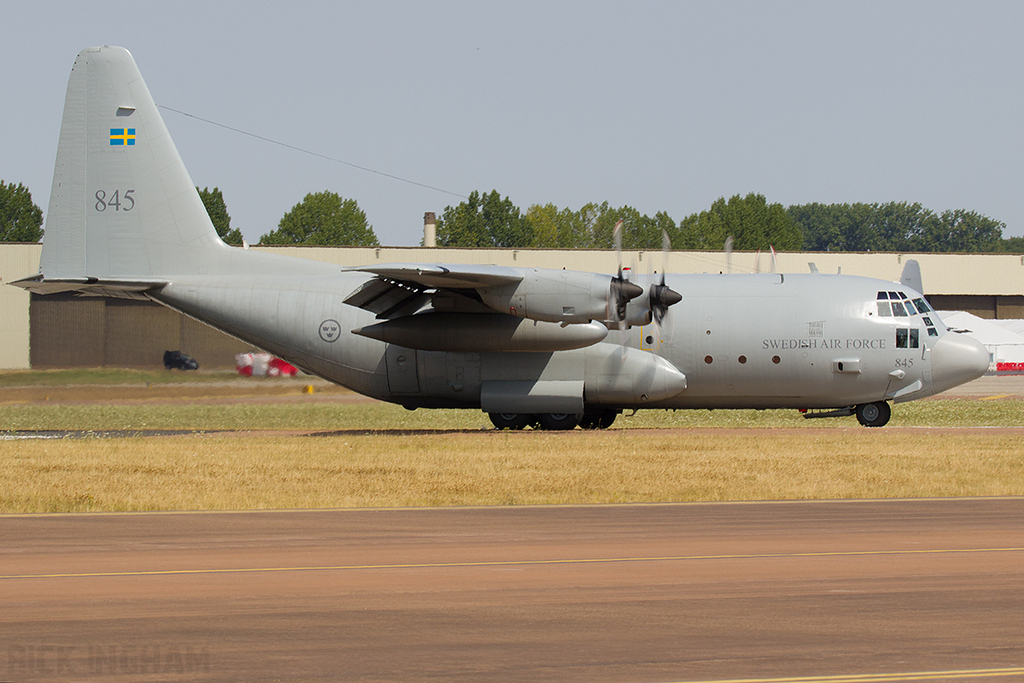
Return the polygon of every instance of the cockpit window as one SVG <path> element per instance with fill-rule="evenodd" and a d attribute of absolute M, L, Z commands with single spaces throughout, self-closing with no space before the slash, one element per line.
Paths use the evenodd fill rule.
<path fill-rule="evenodd" d="M 919 348 L 920 344 L 920 329 L 897 328 L 896 331 L 896 348 Z"/>
<path fill-rule="evenodd" d="M 879 291 L 877 294 L 877 300 L 887 300 L 888 298 L 888 293 L 883 291 Z"/>
<path fill-rule="evenodd" d="M 925 301 L 921 298 L 913 299 L 913 303 L 921 314 L 928 314 L 931 310 Z"/>
<path fill-rule="evenodd" d="M 895 301 L 890 303 L 891 304 L 894 315 L 898 317 L 907 317 L 908 314 L 901 302 Z"/>
<path fill-rule="evenodd" d="M 898 294 L 898 293 L 891 291 L 887 294 L 889 294 L 889 298 L 892 300 L 899 300 L 900 298 Z"/>
<path fill-rule="evenodd" d="M 888 301 L 877 301 L 876 303 L 878 311 L 878 315 L 881 317 L 891 317 L 892 315 L 890 304 Z"/>

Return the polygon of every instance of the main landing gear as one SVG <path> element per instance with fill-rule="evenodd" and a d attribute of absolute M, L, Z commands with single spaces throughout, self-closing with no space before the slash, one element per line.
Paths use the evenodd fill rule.
<path fill-rule="evenodd" d="M 548 430 L 572 430 L 578 425 L 584 429 L 606 429 L 611 426 L 619 412 L 612 410 L 596 410 L 587 412 L 582 415 L 553 413 L 535 414 L 505 413 L 488 413 L 493 425 L 500 430 L 521 430 L 528 426 Z"/>

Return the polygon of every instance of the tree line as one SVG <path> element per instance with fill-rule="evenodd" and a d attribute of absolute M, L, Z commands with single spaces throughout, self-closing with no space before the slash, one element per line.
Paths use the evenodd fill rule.
<path fill-rule="evenodd" d="M 611 207 L 608 202 L 584 204 L 579 210 L 536 204 L 524 211 L 495 190 L 485 193 L 474 190 L 464 202 L 446 207 L 437 222 L 437 245 L 455 247 L 612 249 L 614 225 L 623 221 L 622 245 L 625 250 L 660 250 L 663 230 L 676 250 L 721 250 L 730 236 L 735 250 L 898 252 L 1024 253 L 1024 237 L 1003 238 L 1004 223 L 965 208 L 937 213 L 917 203 L 902 202 L 837 204 L 814 203 L 784 207 L 756 193 L 717 199 L 708 209 L 676 221 L 663 211 L 649 217 L 631 206 Z M 292 245 L 379 246 L 379 241 L 355 199 L 346 199 L 331 191 L 310 193 L 282 217 L 276 229 L 259 237 L 259 245 Z M 43 211 L 33 203 L 27 188 L 0 181 L 0 241 L 34 242 L 42 238 Z M 197 189 L 218 234 L 227 244 L 242 245 L 242 231 L 233 227 L 221 190 L 208 188 Z"/>
<path fill-rule="evenodd" d="M 731 235 L 735 250 L 757 250 L 798 251 L 1024 253 L 1024 237 L 1002 238 L 1006 224 L 975 212 L 959 209 L 936 213 L 917 203 L 904 202 L 839 204 L 808 204 L 785 207 L 755 193 L 716 200 L 709 209 L 688 216 L 677 222 L 663 211 L 650 217 L 629 206 L 614 208 L 605 203 L 588 203 L 576 211 L 551 204 L 531 206 L 525 213 L 495 191 L 485 194 L 474 191 L 464 203 L 446 207 L 436 226 L 439 246 L 526 248 L 611 248 L 614 225 L 623 220 L 622 246 L 626 249 L 660 250 L 663 230 L 676 250 L 721 250 Z"/>

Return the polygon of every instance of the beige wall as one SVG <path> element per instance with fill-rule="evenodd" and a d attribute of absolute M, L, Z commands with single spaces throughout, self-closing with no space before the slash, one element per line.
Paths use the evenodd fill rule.
<path fill-rule="evenodd" d="M 9 369 L 29 368 L 29 293 L 18 287 L 8 286 L 9 282 L 38 273 L 41 246 L 37 244 L 0 244 L 0 368 Z"/>
<path fill-rule="evenodd" d="M 809 263 L 814 262 L 821 273 L 841 273 L 897 280 L 908 257 L 919 261 L 926 292 L 940 309 L 968 310 L 984 318 L 1024 318 L 1024 255 L 985 255 L 858 253 L 795 253 L 777 254 L 777 270 L 790 273 L 809 272 Z M 513 266 L 540 267 L 613 273 L 617 266 L 614 252 L 597 250 L 527 250 L 406 248 L 252 247 L 256 250 L 274 252 L 346 266 L 406 262 L 482 263 Z M 0 368 L 29 368 L 30 359 L 30 296 L 18 287 L 6 286 L 8 282 L 37 273 L 41 244 L 0 244 Z M 133 310 L 129 307 L 115 310 L 105 305 L 103 319 L 90 321 L 75 314 L 56 315 L 57 307 L 31 323 L 38 332 L 75 327 L 60 334 L 93 334 L 103 327 L 105 340 L 86 342 L 94 359 L 101 348 L 104 361 L 122 357 L 112 352 L 125 340 L 124 330 L 143 333 L 122 318 Z M 164 332 L 153 344 L 191 346 L 200 342 L 211 350 L 210 360 L 218 364 L 230 364 L 230 356 L 240 343 L 168 311 L 147 311 L 137 311 L 156 325 L 152 332 Z M 721 252 L 671 252 L 667 260 L 669 273 L 768 272 L 771 268 L 771 254 L 733 253 L 730 260 Z M 622 262 L 640 274 L 662 270 L 663 255 L 658 251 L 626 251 Z M 63 351 L 47 347 L 45 355 L 51 361 L 65 356 L 69 363 L 84 353 L 70 348 Z M 137 338 L 125 350 L 141 348 Z M 149 363 L 149 354 L 134 361 Z M 83 299 L 81 313 L 90 307 Z"/>

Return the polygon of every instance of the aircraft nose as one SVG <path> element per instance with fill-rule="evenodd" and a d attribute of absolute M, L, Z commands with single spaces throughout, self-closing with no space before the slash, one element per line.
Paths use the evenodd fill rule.
<path fill-rule="evenodd" d="M 936 342 L 932 350 L 932 376 L 933 392 L 938 393 L 981 377 L 989 368 L 989 354 L 986 348 L 975 339 L 963 334 L 947 333 Z"/>

